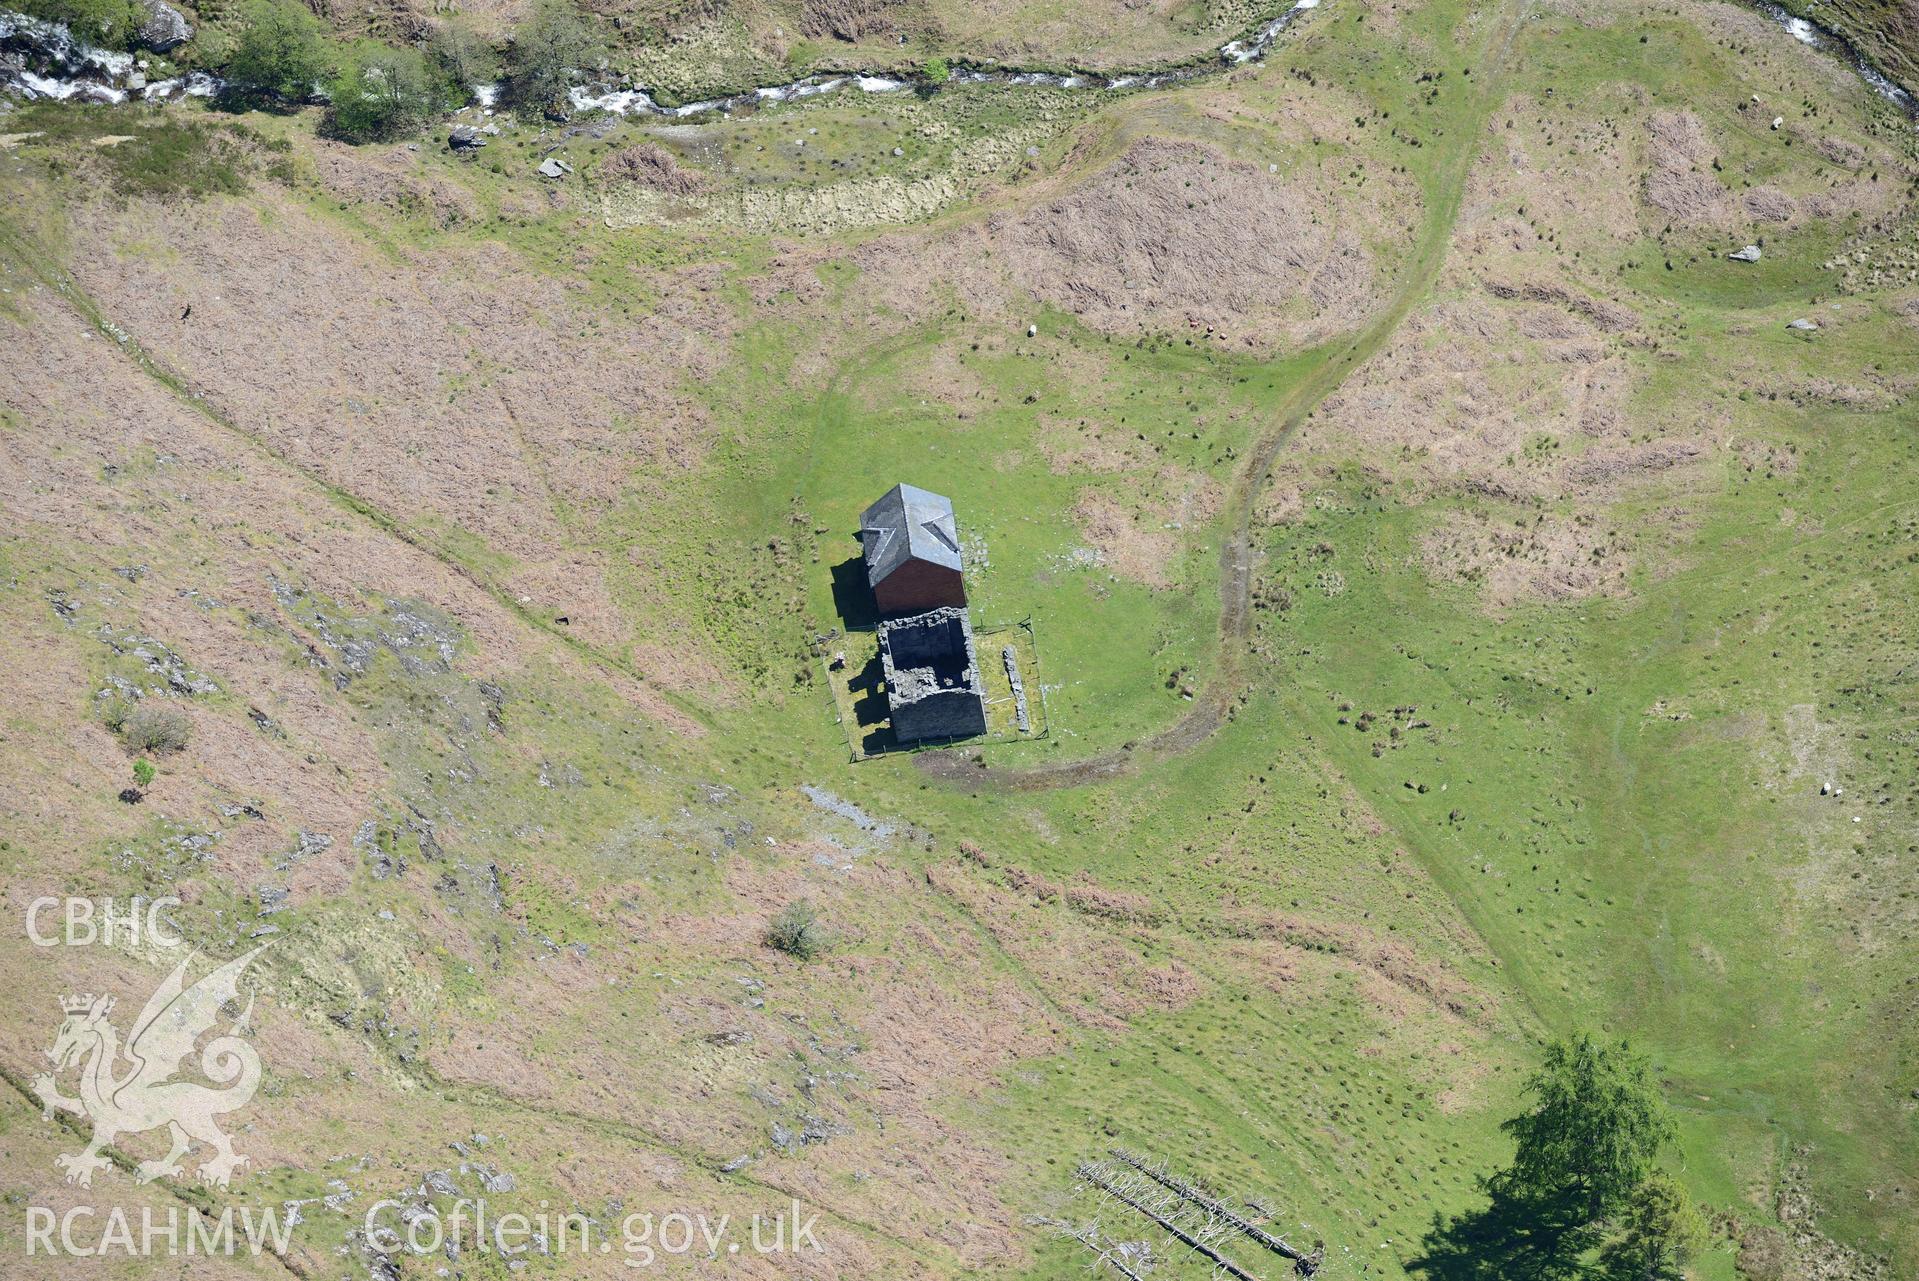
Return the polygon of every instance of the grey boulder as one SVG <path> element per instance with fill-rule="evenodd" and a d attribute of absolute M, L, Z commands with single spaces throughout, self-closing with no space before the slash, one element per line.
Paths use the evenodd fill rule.
<path fill-rule="evenodd" d="M 160 0 L 142 0 L 142 8 L 145 15 L 138 32 L 138 44 L 157 52 L 166 53 L 193 38 L 194 28 L 179 10 Z"/>

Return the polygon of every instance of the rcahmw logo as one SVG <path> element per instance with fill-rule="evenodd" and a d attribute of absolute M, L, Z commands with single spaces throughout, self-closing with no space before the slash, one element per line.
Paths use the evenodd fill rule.
<path fill-rule="evenodd" d="M 199 1046 L 220 1020 L 223 1007 L 238 1001 L 240 977 L 268 945 L 262 945 L 188 984 L 187 976 L 196 954 L 185 956 L 151 994 L 124 1036 L 111 1016 L 116 1003 L 113 995 L 75 994 L 58 998 L 62 1020 L 46 1053 L 54 1070 L 36 1075 L 31 1085 L 47 1120 L 63 1110 L 92 1122 L 92 1138 L 80 1152 L 58 1155 L 56 1162 L 70 1184 L 89 1187 L 94 1174 L 111 1163 L 103 1151 L 120 1137 L 165 1128 L 171 1143 L 165 1156 L 137 1165 L 135 1175 L 142 1183 L 183 1173 L 182 1160 L 197 1142 L 205 1156 L 198 1169 L 199 1179 L 225 1188 L 246 1158 L 236 1153 L 216 1118 L 246 1106 L 259 1087 L 262 1063 L 246 1036 L 251 1030 L 252 999 L 221 1033 Z M 39 897 L 29 905 L 25 920 L 27 937 L 36 947 L 104 945 L 179 947 L 183 941 L 163 912 L 181 901 L 172 897 L 127 900 Z M 198 1048 L 199 1073 L 206 1081 L 180 1079 L 183 1063 Z M 62 1088 L 70 1073 L 72 1094 Z"/>
<path fill-rule="evenodd" d="M 246 1158 L 237 1154 L 215 1118 L 245 1106 L 259 1087 L 262 1063 L 244 1035 L 251 1030 L 252 999 L 224 1032 L 208 1042 L 199 1054 L 199 1068 L 211 1085 L 176 1078 L 184 1060 L 219 1020 L 222 1006 L 237 999 L 240 976 L 268 945 L 264 944 L 188 985 L 185 980 L 193 955 L 184 958 L 151 995 L 123 1040 L 110 1016 L 115 1004 L 113 996 L 72 995 L 59 1000 L 64 1019 L 47 1054 L 55 1070 L 37 1076 L 32 1084 L 48 1120 L 60 1109 L 88 1118 L 94 1126 L 91 1140 L 81 1152 L 55 1158 L 68 1183 L 90 1187 L 93 1174 L 111 1163 L 102 1150 L 120 1137 L 166 1127 L 172 1145 L 164 1157 L 139 1164 L 134 1173 L 141 1182 L 182 1174 L 181 1160 L 196 1140 L 214 1152 L 197 1170 L 201 1180 L 225 1187 Z M 61 1093 L 59 1076 L 71 1070 L 77 1074 L 76 1096 Z"/>
<path fill-rule="evenodd" d="M 31 1206 L 27 1210 L 26 1256 L 65 1256 L 82 1257 L 233 1256 L 242 1250 L 254 1256 L 268 1250 L 280 1256 L 287 1252 L 294 1222 L 269 1207 L 257 1212 L 247 1207 L 226 1207 L 216 1218 L 193 1207 L 171 1206 L 160 1212 L 151 1206 L 141 1207 L 136 1218 L 118 1205 L 101 1211 L 89 1206 L 75 1206 L 58 1215 L 49 1207 Z"/>

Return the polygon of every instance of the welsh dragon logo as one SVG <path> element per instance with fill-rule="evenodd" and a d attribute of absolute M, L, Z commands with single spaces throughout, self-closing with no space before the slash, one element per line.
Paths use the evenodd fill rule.
<path fill-rule="evenodd" d="M 224 1033 L 209 1041 L 200 1053 L 200 1068 L 212 1085 L 174 1078 L 203 1035 L 212 1030 L 224 1005 L 237 999 L 240 976 L 267 945 L 261 945 L 187 986 L 184 980 L 193 955 L 182 961 L 146 1002 L 123 1047 L 118 1030 L 108 1017 L 115 1003 L 111 996 L 71 996 L 60 999 L 65 1018 L 48 1053 L 56 1071 L 38 1075 L 32 1084 L 48 1120 L 59 1108 L 91 1119 L 95 1130 L 84 1151 L 55 1158 L 68 1183 L 90 1186 L 93 1173 L 111 1163 L 101 1151 L 121 1136 L 167 1127 L 172 1147 L 162 1159 L 140 1163 L 135 1172 L 140 1183 L 181 1174 L 181 1161 L 196 1140 L 214 1150 L 198 1169 L 201 1180 L 224 1187 L 246 1158 L 237 1154 L 215 1118 L 247 1105 L 262 1079 L 259 1056 L 243 1035 L 250 1030 L 252 999 Z M 59 1094 L 57 1075 L 78 1066 L 78 1098 Z"/>

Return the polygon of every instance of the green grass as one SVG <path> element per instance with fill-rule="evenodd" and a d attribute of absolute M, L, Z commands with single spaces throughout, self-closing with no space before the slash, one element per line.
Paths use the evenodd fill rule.
<path fill-rule="evenodd" d="M 1688 1163 L 1738 1162 L 1718 1186 L 1761 1179 L 1755 1150 L 1731 1155 L 1713 1118 L 1727 1112 L 1816 1147 L 1832 1226 L 1879 1249 L 1911 1250 L 1905 1211 L 1876 1209 L 1859 1188 L 1897 1181 L 1916 1137 L 1909 1106 L 1911 1034 L 1898 974 L 1873 960 L 1883 949 L 1910 947 L 1913 880 L 1903 853 L 1919 798 L 1887 754 L 1918 693 L 1903 671 L 1919 530 L 1909 423 L 1848 414 L 1841 445 L 1816 443 L 1840 423 L 1797 412 L 1778 424 L 1813 460 L 1792 477 L 1759 483 L 1730 474 L 1697 538 L 1657 581 L 1642 576 L 1630 601 L 1485 616 L 1466 594 L 1438 592 L 1406 571 L 1348 569 L 1349 591 L 1331 601 L 1302 589 L 1287 625 L 1313 649 L 1286 674 L 1298 727 L 1321 741 L 1462 906 L 1549 1023 L 1565 1028 L 1593 1022 L 1631 1033 L 1656 1051 L 1680 1108 L 1703 1113 L 1689 1131 Z M 1288 539 L 1353 547 L 1406 548 L 1425 515 L 1365 510 L 1307 522 Z M 1411 701 L 1437 728 L 1375 758 L 1367 737 L 1333 723 L 1338 698 L 1368 706 Z M 1860 741 L 1844 762 L 1794 770 L 1783 760 L 1792 718 L 1809 715 Z M 1841 808 L 1816 796 L 1829 770 L 1859 803 Z M 1781 525 L 1783 507 L 1818 534 Z"/>

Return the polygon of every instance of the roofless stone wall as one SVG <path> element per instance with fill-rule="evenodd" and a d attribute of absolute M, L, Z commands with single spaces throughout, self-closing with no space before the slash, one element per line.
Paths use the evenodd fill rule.
<path fill-rule="evenodd" d="M 946 607 L 879 624 L 880 653 L 895 737 L 902 743 L 966 737 L 985 733 L 986 719 L 974 640 L 966 609 Z"/>

